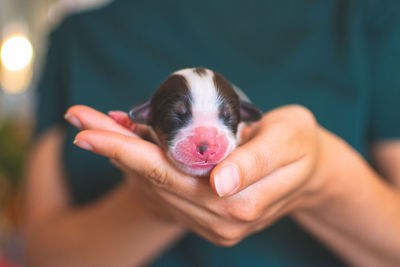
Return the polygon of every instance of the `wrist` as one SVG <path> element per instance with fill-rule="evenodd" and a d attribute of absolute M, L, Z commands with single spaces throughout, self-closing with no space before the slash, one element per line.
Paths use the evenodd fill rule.
<path fill-rule="evenodd" d="M 299 210 L 314 211 L 326 208 L 326 206 L 341 200 L 347 195 L 352 195 L 357 187 L 357 181 L 360 176 L 360 171 L 355 171 L 363 165 L 359 155 L 343 140 L 322 127 L 318 127 L 318 150 L 316 162 L 316 166 L 309 180 L 305 200 Z"/>

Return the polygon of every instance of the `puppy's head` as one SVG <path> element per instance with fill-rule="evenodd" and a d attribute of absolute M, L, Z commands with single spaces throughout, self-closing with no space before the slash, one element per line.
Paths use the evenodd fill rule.
<path fill-rule="evenodd" d="M 237 91 L 221 74 L 202 68 L 192 68 L 177 71 L 167 78 L 149 100 L 144 103 L 133 108 L 129 113 L 129 117 L 134 122 L 150 125 L 155 133 L 156 140 L 166 151 L 168 156 L 180 169 L 189 174 L 201 176 L 207 175 L 217 163 L 221 161 L 236 148 L 240 135 L 240 123 L 255 121 L 261 118 L 262 112 L 248 101 L 242 93 Z"/>

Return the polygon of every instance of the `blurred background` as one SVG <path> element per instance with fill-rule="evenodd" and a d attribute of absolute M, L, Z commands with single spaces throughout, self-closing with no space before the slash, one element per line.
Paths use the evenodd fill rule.
<path fill-rule="evenodd" d="M 21 215 L 19 208 L 21 187 L 21 178 L 23 171 L 23 164 L 34 124 L 33 112 L 35 107 L 35 91 L 46 49 L 46 38 L 48 34 L 63 18 L 69 14 L 99 7 L 108 4 L 112 0 L 0 0 L 0 107 L 0 267 L 13 266 L 20 266 L 23 260 L 22 245 L 18 229 Z"/>

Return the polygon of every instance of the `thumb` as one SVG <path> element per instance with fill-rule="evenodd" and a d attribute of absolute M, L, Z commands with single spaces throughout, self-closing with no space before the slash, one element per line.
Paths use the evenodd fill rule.
<path fill-rule="evenodd" d="M 285 131 L 280 127 L 268 127 L 268 129 L 260 129 L 255 136 L 246 143 L 236 149 L 224 160 L 214 168 L 210 176 L 210 182 L 212 187 L 218 196 L 223 197 L 229 196 L 241 191 L 283 166 L 295 161 L 302 156 L 300 153 L 302 149 L 293 142 L 293 132 Z"/>

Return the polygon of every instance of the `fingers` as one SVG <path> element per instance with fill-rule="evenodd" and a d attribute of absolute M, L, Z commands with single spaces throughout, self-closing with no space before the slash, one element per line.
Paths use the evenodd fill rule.
<path fill-rule="evenodd" d="M 81 105 L 77 105 L 70 107 L 67 111 L 65 115 L 65 119 L 69 122 L 76 127 L 80 129 L 91 129 L 106 130 L 115 132 L 130 136 L 136 136 L 132 131 L 126 128 L 119 124 L 107 115 L 100 112 L 87 106 Z"/>
<path fill-rule="evenodd" d="M 162 150 L 157 146 L 150 143 L 134 137 L 129 137 L 119 133 L 101 130 L 86 130 L 79 133 L 75 138 L 74 143 L 82 148 L 93 152 L 117 161 L 137 172 L 146 176 L 153 176 L 153 172 L 157 172 L 155 170 L 151 171 L 157 166 L 161 166 L 168 165 Z M 158 173 L 158 179 L 163 180 L 164 174 Z M 161 183 L 165 182 L 159 181 Z"/>
<path fill-rule="evenodd" d="M 298 160 L 305 155 L 308 150 L 308 146 L 311 138 L 308 132 L 313 130 L 313 119 L 309 116 L 309 112 L 302 110 L 306 108 L 295 106 L 291 106 L 278 109 L 269 114 L 267 113 L 255 128 L 255 132 L 246 134 L 254 136 L 249 141 L 235 150 L 222 162 L 215 167 L 211 174 L 210 179 L 211 184 L 216 193 L 221 197 L 231 195 L 244 189 L 278 169 L 282 167 Z"/>
<path fill-rule="evenodd" d="M 139 176 L 147 179 L 159 187 L 177 193 L 184 195 L 199 194 L 199 191 L 210 191 L 206 184 L 201 182 L 198 178 L 187 175 L 181 172 L 172 165 L 168 160 L 164 152 L 159 146 L 136 137 L 132 137 L 119 133 L 101 130 L 86 130 L 79 133 L 75 138 L 74 144 L 82 148 L 117 161 L 134 173 Z"/>

